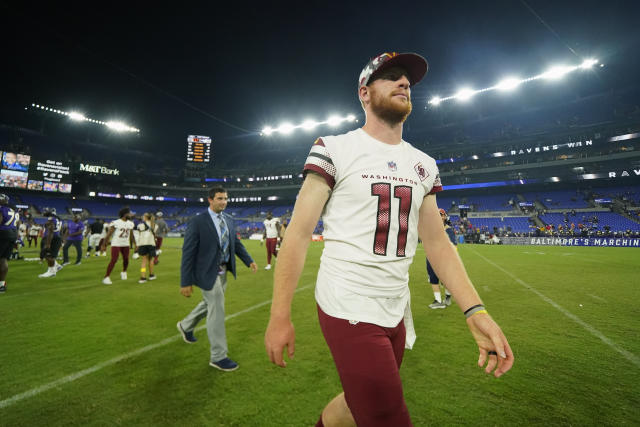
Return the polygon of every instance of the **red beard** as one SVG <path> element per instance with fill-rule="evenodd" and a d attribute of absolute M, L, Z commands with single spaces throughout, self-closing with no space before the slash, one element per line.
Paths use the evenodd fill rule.
<path fill-rule="evenodd" d="M 373 88 L 371 91 L 371 107 L 373 112 L 384 121 L 391 125 L 395 125 L 404 122 L 411 112 L 412 110 L 412 104 L 409 98 L 405 104 L 391 98 L 391 96 L 384 96 L 378 93 Z"/>

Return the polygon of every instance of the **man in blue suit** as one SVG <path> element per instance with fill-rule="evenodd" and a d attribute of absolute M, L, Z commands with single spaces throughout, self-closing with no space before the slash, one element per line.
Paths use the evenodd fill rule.
<path fill-rule="evenodd" d="M 207 211 L 190 219 L 185 236 L 182 251 L 181 274 L 181 294 L 189 298 L 192 294 L 194 284 L 202 290 L 203 300 L 182 320 L 177 323 L 177 327 L 186 343 L 194 343 L 196 339 L 193 334 L 194 328 L 201 319 L 206 318 L 206 328 L 211 347 L 210 366 L 225 371 L 232 371 L 238 368 L 238 364 L 227 356 L 228 351 L 225 327 L 224 294 L 227 283 L 226 274 L 229 270 L 236 278 L 236 255 L 256 274 L 258 267 L 237 236 L 234 221 L 230 216 L 222 213 L 228 202 L 227 191 L 221 187 L 215 187 L 209 190 L 209 207 Z"/>

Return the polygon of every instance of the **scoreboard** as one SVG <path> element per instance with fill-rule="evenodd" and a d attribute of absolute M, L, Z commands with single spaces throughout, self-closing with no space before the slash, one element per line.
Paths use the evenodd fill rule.
<path fill-rule="evenodd" d="M 211 137 L 205 136 L 189 135 L 187 139 L 187 161 L 197 163 L 210 163 L 211 143 Z"/>

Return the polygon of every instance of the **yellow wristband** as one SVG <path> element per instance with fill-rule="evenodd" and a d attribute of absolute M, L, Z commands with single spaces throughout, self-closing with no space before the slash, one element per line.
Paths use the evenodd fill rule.
<path fill-rule="evenodd" d="M 469 317 L 471 317 L 476 314 L 482 313 L 484 314 L 488 314 L 487 310 L 481 310 L 477 311 L 471 314 Z"/>

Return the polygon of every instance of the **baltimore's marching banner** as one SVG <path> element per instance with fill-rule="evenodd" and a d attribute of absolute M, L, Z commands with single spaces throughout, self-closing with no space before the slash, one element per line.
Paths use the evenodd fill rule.
<path fill-rule="evenodd" d="M 622 237 L 614 238 L 610 237 L 526 237 L 503 237 L 499 239 L 503 244 L 510 245 L 524 245 L 547 246 L 581 246 L 604 247 L 631 247 L 640 248 L 640 238 Z"/>

